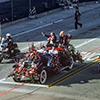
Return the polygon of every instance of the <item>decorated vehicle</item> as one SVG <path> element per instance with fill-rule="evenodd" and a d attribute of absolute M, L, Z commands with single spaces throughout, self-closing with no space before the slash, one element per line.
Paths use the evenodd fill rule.
<path fill-rule="evenodd" d="M 53 52 L 50 51 L 52 51 L 51 48 L 47 47 L 46 48 L 44 47 L 38 50 L 36 50 L 33 43 L 32 42 L 32 46 L 29 49 L 28 53 L 21 59 L 20 60 L 18 63 L 17 61 L 13 67 L 13 71 L 7 76 L 10 77 L 8 76 L 13 76 L 13 80 L 17 82 L 22 80 L 24 78 L 29 78 L 33 83 L 36 82 L 40 82 L 42 84 L 46 83 L 49 74 L 54 73 L 56 74 L 59 73 L 67 68 L 72 69 L 74 64 L 74 60 L 72 55 L 71 54 L 65 47 L 61 48 L 58 48 L 58 47 L 53 50 Z"/>

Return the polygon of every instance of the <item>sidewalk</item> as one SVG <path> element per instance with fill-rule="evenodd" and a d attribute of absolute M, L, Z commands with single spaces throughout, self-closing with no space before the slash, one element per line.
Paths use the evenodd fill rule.
<path fill-rule="evenodd" d="M 65 18 L 73 16 L 74 11 L 72 9 L 68 9 L 68 7 L 65 7 L 64 11 L 62 8 L 56 8 L 58 9 L 51 10 L 47 12 L 39 13 L 41 14 L 36 14 L 35 17 L 31 18 L 32 19 L 28 18 L 28 17 L 17 20 L 3 24 L 2 23 L 2 28 L 6 27 L 10 25 L 13 25 L 17 23 L 30 21 L 31 20 L 35 20 L 35 19 L 43 17 L 49 15 L 56 14 L 54 13 L 60 14 L 62 12 L 66 11 L 68 15 L 62 17 L 63 18 L 67 17 Z M 93 2 L 87 2 L 85 3 L 86 2 L 78 4 L 80 7 L 80 11 L 83 12 L 89 10 L 94 9 L 98 7 L 99 7 L 99 3 Z M 84 8 L 85 5 L 85 10 Z M 61 16 L 59 17 L 61 18 Z M 73 7 L 73 9 L 74 9 L 74 8 Z M 59 20 L 59 19 L 58 18 L 58 20 Z"/>

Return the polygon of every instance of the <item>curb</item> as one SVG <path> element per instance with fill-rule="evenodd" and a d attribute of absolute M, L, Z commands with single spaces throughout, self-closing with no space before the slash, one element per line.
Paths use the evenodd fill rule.
<path fill-rule="evenodd" d="M 39 18 L 44 16 L 52 14 L 62 10 L 61 8 L 56 8 L 56 9 L 45 12 L 38 14 L 34 15 L 36 16 L 30 17 L 32 18 L 27 17 L 13 21 L 3 24 L 2 23 L 2 28 L 4 28 L 10 25 L 13 25 L 17 23 L 26 21 Z"/>

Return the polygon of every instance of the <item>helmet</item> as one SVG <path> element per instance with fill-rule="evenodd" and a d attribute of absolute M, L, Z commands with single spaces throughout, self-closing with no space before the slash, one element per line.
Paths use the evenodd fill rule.
<path fill-rule="evenodd" d="M 11 35 L 12 34 L 8 33 L 5 35 L 11 37 Z"/>

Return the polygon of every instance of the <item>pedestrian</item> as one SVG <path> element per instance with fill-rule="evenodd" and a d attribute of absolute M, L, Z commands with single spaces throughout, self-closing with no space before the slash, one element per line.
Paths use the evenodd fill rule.
<path fill-rule="evenodd" d="M 78 28 L 77 24 L 78 25 L 81 27 L 82 27 L 82 23 L 77 22 L 81 19 L 80 18 L 81 14 L 78 7 L 76 5 L 75 10 L 76 8 L 75 17 L 75 29 L 79 29 Z"/>

